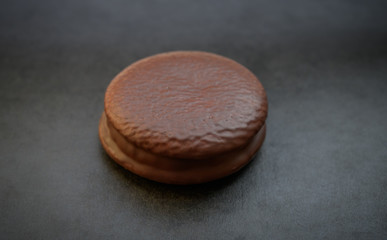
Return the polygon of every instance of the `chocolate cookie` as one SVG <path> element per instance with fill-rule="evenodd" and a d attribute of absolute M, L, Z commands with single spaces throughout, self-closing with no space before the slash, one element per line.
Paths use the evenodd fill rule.
<path fill-rule="evenodd" d="M 194 184 L 214 180 L 234 173 L 248 163 L 261 146 L 265 136 L 265 122 L 267 115 L 267 100 L 265 92 L 260 82 L 249 70 L 232 60 L 215 54 L 193 51 L 179 51 L 155 55 L 136 62 L 125 69 L 114 78 L 107 89 L 105 97 L 105 110 L 100 120 L 99 133 L 102 144 L 106 151 L 116 162 L 132 172 L 149 179 L 169 184 Z"/>

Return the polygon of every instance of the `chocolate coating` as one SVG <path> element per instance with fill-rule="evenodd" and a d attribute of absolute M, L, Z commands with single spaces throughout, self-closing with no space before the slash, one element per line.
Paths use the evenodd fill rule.
<path fill-rule="evenodd" d="M 105 97 L 105 110 L 99 123 L 99 134 L 102 145 L 110 156 L 118 163 L 127 169 L 141 176 L 160 182 L 174 184 L 194 184 L 214 180 L 234 173 L 248 163 L 263 143 L 266 131 L 265 122 L 267 114 L 267 101 L 265 91 L 256 77 L 247 69 L 234 61 L 218 55 L 202 52 L 186 52 L 181 51 L 160 54 L 143 59 L 129 66 L 116 76 L 108 87 Z"/>
<path fill-rule="evenodd" d="M 262 127 L 267 115 L 267 101 L 263 87 L 254 75 L 247 69 L 234 61 L 218 55 L 202 52 L 182 52 L 160 54 L 143 59 L 129 66 L 114 78 L 107 89 L 105 97 L 105 112 L 110 123 L 129 142 L 142 149 L 161 156 L 189 159 L 202 159 L 244 147 Z"/>

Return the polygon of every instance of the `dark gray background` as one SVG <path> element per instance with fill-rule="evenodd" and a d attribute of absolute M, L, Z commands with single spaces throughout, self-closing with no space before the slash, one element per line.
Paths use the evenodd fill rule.
<path fill-rule="evenodd" d="M 287 239 L 387 239 L 387 32 L 386 1 L 123 1 L 11 1 L 0 2 L 0 209 L 0 239 Z M 267 139 L 255 160 L 239 173 L 222 180 L 202 185 L 181 187 L 164 185 L 145 180 L 126 171 L 112 161 L 104 152 L 98 140 L 97 127 L 103 107 L 104 92 L 111 79 L 122 69 L 136 60 L 154 54 L 172 50 L 201 50 L 218 53 L 240 62 L 257 75 L 266 89 L 269 100 L 269 110 Z"/>

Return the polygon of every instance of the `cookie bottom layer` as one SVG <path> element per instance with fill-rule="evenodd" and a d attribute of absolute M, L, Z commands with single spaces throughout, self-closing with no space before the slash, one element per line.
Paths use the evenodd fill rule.
<path fill-rule="evenodd" d="M 183 185 L 204 183 L 224 177 L 236 172 L 248 163 L 261 146 L 264 140 L 266 131 L 266 125 L 264 125 L 248 144 L 244 148 L 228 152 L 217 156 L 204 159 L 186 159 L 170 158 L 156 155 L 135 146 L 129 142 L 109 124 L 105 113 L 103 113 L 100 120 L 99 127 L 99 135 L 102 145 L 110 157 L 120 165 L 132 172 L 138 175 L 151 180 L 164 183 Z"/>

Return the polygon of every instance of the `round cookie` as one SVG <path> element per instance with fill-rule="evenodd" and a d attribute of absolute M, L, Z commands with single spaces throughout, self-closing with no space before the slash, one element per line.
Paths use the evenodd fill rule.
<path fill-rule="evenodd" d="M 155 55 L 136 62 L 125 69 L 115 77 L 108 87 L 105 96 L 105 110 L 100 120 L 99 133 L 102 144 L 109 155 L 119 164 L 136 174 L 155 181 L 173 184 L 194 184 L 214 180 L 232 174 L 248 163 L 261 146 L 265 135 L 265 122 L 267 115 L 267 101 L 265 92 L 260 82 L 249 70 L 232 60 L 215 54 L 193 51 L 180 51 Z"/>

